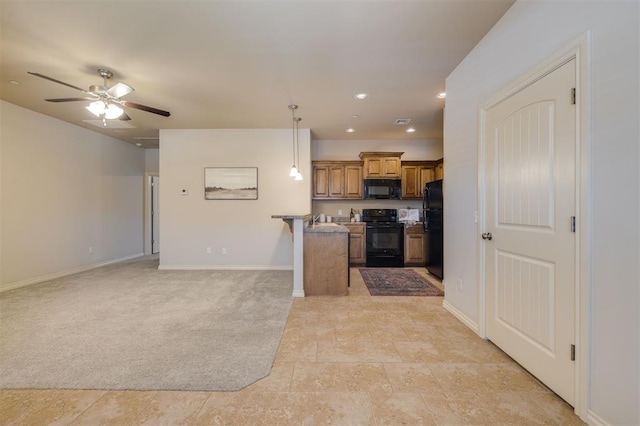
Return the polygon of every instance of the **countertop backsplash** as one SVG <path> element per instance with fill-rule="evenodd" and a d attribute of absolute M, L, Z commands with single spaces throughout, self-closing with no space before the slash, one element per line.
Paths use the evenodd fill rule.
<path fill-rule="evenodd" d="M 312 210 L 314 217 L 322 213 L 326 216 L 331 216 L 333 222 L 349 222 L 350 209 L 354 208 L 354 213 L 361 214 L 363 209 L 383 209 L 387 208 L 398 209 L 404 209 L 409 208 L 414 209 L 418 209 L 420 221 L 422 221 L 422 200 L 348 200 L 343 199 L 339 200 L 312 200 Z M 342 214 L 339 214 L 339 210 L 342 210 Z"/>

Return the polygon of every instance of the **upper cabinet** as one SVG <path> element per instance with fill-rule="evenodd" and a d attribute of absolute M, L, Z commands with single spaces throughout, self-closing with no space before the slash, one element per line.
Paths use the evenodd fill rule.
<path fill-rule="evenodd" d="M 363 199 L 363 173 L 362 162 L 358 161 L 312 161 L 313 199 L 334 199 L 338 198 L 353 199 Z"/>
<path fill-rule="evenodd" d="M 436 176 L 436 166 L 437 162 L 431 161 L 406 161 L 402 163 L 402 199 L 421 199 L 425 184 L 434 180 Z"/>
<path fill-rule="evenodd" d="M 401 178 L 401 157 L 404 152 L 360 152 L 360 158 L 364 160 L 364 179 L 387 178 Z"/>
<path fill-rule="evenodd" d="M 444 178 L 443 159 L 441 159 L 436 162 L 435 173 L 435 179 L 438 180 L 442 179 Z"/>

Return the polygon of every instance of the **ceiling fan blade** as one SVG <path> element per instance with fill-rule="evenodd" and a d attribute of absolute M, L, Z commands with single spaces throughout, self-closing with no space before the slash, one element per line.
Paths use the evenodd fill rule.
<path fill-rule="evenodd" d="M 96 98 L 84 97 L 80 97 L 78 98 L 61 98 L 49 99 L 45 99 L 45 101 L 52 102 L 64 102 L 81 101 L 88 100 L 92 101 L 96 100 Z"/>
<path fill-rule="evenodd" d="M 123 112 L 118 118 L 118 119 L 124 121 L 128 121 L 132 119 L 127 115 L 127 114 Z"/>
<path fill-rule="evenodd" d="M 123 83 L 119 82 L 113 86 L 106 91 L 106 94 L 112 97 L 116 98 L 120 98 L 127 95 L 135 90 L 131 87 Z"/>
<path fill-rule="evenodd" d="M 121 101 L 122 105 L 132 108 L 137 109 L 167 117 L 171 116 L 170 112 L 151 107 L 131 102 L 127 101 Z"/>
<path fill-rule="evenodd" d="M 91 94 L 91 93 L 81 88 L 55 79 L 41 74 L 32 72 L 27 72 L 30 74 L 50 81 L 69 87 L 80 91 L 87 94 Z"/>

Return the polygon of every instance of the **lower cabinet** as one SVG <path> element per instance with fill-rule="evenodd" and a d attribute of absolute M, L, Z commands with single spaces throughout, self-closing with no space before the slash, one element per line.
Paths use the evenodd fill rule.
<path fill-rule="evenodd" d="M 422 223 L 405 227 L 405 244 L 404 253 L 405 265 L 412 265 L 421 266 L 425 265 L 426 260 L 425 249 L 426 240 L 423 225 Z"/>
<path fill-rule="evenodd" d="M 348 244 L 348 233 L 344 232 L 305 232 L 303 242 L 304 246 L 303 261 L 304 266 L 303 271 L 304 291 L 307 296 L 323 295 L 346 296 L 348 292 L 349 269 L 347 248 Z"/>
<path fill-rule="evenodd" d="M 366 263 L 366 244 L 365 225 L 357 223 L 346 223 L 344 224 L 349 230 L 349 262 L 351 265 L 364 264 Z"/>

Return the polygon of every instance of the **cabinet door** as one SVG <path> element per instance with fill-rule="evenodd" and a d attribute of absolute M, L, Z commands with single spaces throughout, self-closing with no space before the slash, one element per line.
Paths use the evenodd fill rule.
<path fill-rule="evenodd" d="M 425 264 L 425 252 L 424 248 L 425 242 L 424 234 L 407 234 L 405 240 L 405 264 Z"/>
<path fill-rule="evenodd" d="M 421 173 L 421 169 L 417 166 L 402 166 L 402 198 L 419 198 L 421 191 L 420 187 L 418 186 L 419 182 L 418 177 Z"/>
<path fill-rule="evenodd" d="M 435 172 L 435 178 L 436 180 L 441 179 L 443 179 L 444 175 L 443 162 L 441 161 L 436 165 Z"/>
<path fill-rule="evenodd" d="M 329 197 L 329 167 L 325 165 L 313 165 L 313 197 L 316 198 L 325 197 Z"/>
<path fill-rule="evenodd" d="M 344 192 L 345 185 L 344 174 L 344 166 L 338 165 L 334 165 L 329 167 L 329 197 L 340 198 L 344 198 L 345 193 Z"/>
<path fill-rule="evenodd" d="M 418 189 L 419 190 L 418 195 L 421 199 L 425 186 L 425 184 L 434 180 L 435 180 L 435 171 L 433 167 L 424 167 L 420 169 L 419 175 L 420 183 Z"/>
<path fill-rule="evenodd" d="M 365 240 L 363 234 L 350 234 L 350 244 L 349 257 L 350 263 L 355 264 L 362 264 L 366 263 Z"/>
<path fill-rule="evenodd" d="M 363 198 L 363 173 L 362 166 L 345 166 L 344 170 L 345 182 L 345 198 L 359 199 Z"/>
<path fill-rule="evenodd" d="M 400 158 L 394 157 L 382 157 L 383 165 L 383 177 L 394 178 L 401 178 L 401 163 Z"/>
<path fill-rule="evenodd" d="M 383 177 L 383 165 L 382 158 L 364 158 L 364 169 L 365 178 L 379 178 Z"/>

